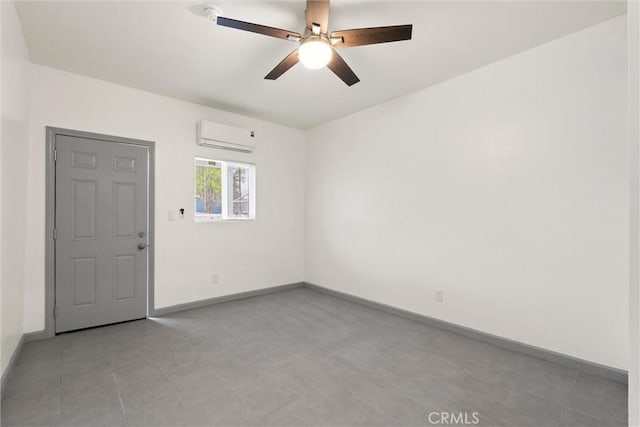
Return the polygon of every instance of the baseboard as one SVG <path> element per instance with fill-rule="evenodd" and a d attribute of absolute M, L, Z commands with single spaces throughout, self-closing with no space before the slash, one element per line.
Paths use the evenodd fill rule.
<path fill-rule="evenodd" d="M 4 395 L 5 388 L 7 383 L 14 369 L 18 359 L 22 351 L 25 340 L 23 334 L 19 340 L 17 345 L 11 357 L 7 366 L 2 375 L 1 380 L 0 391 L 0 395 Z"/>
<path fill-rule="evenodd" d="M 23 334 L 24 342 L 26 343 L 30 342 L 44 339 L 51 338 L 51 336 L 46 330 L 42 330 L 40 331 L 36 331 L 30 332 Z"/>
<path fill-rule="evenodd" d="M 201 300 L 154 309 L 150 316 L 151 317 L 155 317 L 191 309 L 199 308 L 220 303 L 242 299 L 288 290 L 305 286 L 305 282 L 297 282 L 295 283 L 287 284 L 238 293 Z"/>
<path fill-rule="evenodd" d="M 305 282 L 304 286 L 311 289 L 352 302 L 381 310 L 390 314 L 420 322 L 435 327 L 447 330 L 456 334 L 525 354 L 577 369 L 586 373 L 603 377 L 621 383 L 627 383 L 628 379 L 627 371 L 599 364 L 545 349 L 462 326 L 456 324 L 398 308 L 342 292 Z"/>

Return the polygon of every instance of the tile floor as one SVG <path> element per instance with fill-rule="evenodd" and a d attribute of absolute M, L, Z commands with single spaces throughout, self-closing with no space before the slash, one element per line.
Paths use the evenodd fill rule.
<path fill-rule="evenodd" d="M 55 338 L 26 344 L 2 398 L 2 426 L 156 426 L 253 425 L 276 426 L 427 426 L 444 421 L 441 414 L 452 414 L 473 423 L 475 411 L 482 426 L 626 426 L 627 386 L 559 365 L 486 344 L 304 288 L 302 288 L 176 313 L 168 316 L 60 335 Z"/>

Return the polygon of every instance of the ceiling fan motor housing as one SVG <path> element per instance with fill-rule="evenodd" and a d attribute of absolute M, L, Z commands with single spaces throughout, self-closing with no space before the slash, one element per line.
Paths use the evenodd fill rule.
<path fill-rule="evenodd" d="M 210 20 L 216 22 L 218 17 L 222 15 L 223 14 L 222 10 L 218 7 L 212 4 L 205 4 L 203 8 L 203 11 L 206 17 Z"/>

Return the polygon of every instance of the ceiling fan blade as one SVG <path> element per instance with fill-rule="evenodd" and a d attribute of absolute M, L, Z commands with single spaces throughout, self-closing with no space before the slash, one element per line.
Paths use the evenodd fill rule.
<path fill-rule="evenodd" d="M 270 80 L 275 80 L 278 78 L 292 67 L 298 62 L 298 49 L 296 49 L 282 60 L 279 64 L 275 66 L 273 70 L 268 73 L 264 78 Z"/>
<path fill-rule="evenodd" d="M 334 43 L 334 47 L 338 48 L 343 47 L 349 47 L 407 40 L 410 40 L 412 36 L 412 25 L 399 25 L 397 26 L 376 27 L 370 28 L 352 29 L 332 32 L 330 37 Z M 333 40 L 342 38 L 342 41 L 335 42 Z"/>
<path fill-rule="evenodd" d="M 328 28 L 329 6 L 329 0 L 307 0 L 306 13 L 306 27 L 311 30 L 314 23 L 320 26 L 320 33 L 326 34 Z"/>
<path fill-rule="evenodd" d="M 274 37 L 284 39 L 299 41 L 302 36 L 298 33 L 286 30 L 261 25 L 237 20 L 224 17 L 217 17 L 217 25 L 228 27 Z"/>
<path fill-rule="evenodd" d="M 351 69 L 340 55 L 334 50 L 332 53 L 332 58 L 327 67 L 337 75 L 343 82 L 349 86 L 351 86 L 360 81 L 356 75 Z"/>

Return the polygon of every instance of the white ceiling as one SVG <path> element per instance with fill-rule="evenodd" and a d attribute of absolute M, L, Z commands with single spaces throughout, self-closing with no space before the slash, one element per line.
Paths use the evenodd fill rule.
<path fill-rule="evenodd" d="M 625 2 L 567 1 L 463 1 L 359 1 L 333 0 L 331 6 L 329 30 L 413 23 L 413 41 L 341 49 L 340 53 L 362 81 L 350 88 L 327 69 L 309 70 L 298 64 L 274 82 L 262 79 L 277 63 L 296 47 L 296 43 L 217 26 L 202 16 L 200 4 L 195 2 L 50 1 L 42 2 L 19 2 L 17 7 L 32 59 L 36 63 L 298 128 L 305 129 L 448 79 L 545 42 L 625 13 Z M 254 1 L 220 0 L 215 2 L 228 17 L 299 32 L 303 32 L 305 1 Z"/>

